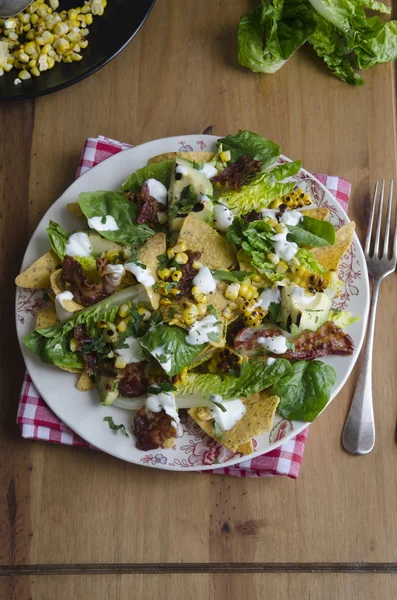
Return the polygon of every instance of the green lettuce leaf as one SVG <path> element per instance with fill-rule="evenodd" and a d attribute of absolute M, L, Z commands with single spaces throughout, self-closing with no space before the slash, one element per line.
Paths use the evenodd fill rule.
<path fill-rule="evenodd" d="M 152 236 L 155 232 L 145 224 L 137 224 L 137 207 L 117 192 L 109 191 L 98 191 L 94 192 L 83 192 L 79 194 L 79 204 L 82 211 L 87 219 L 97 216 L 104 217 L 108 215 L 112 216 L 115 220 L 119 228 L 113 231 L 99 231 L 100 235 L 105 238 L 113 241 L 131 245 L 137 247 L 143 244 L 148 238 Z"/>
<path fill-rule="evenodd" d="M 336 309 L 331 310 L 329 315 L 328 320 L 332 320 L 337 326 L 343 329 L 356 322 L 361 318 L 357 316 L 353 316 L 352 312 L 347 311 L 343 311 Z"/>
<path fill-rule="evenodd" d="M 236 135 L 230 135 L 217 141 L 217 147 L 221 146 L 224 151 L 230 151 L 231 155 L 231 162 L 234 162 L 243 155 L 247 155 L 254 159 L 262 162 L 262 167 L 267 167 L 273 163 L 280 153 L 280 149 L 278 145 L 271 141 L 264 138 L 257 134 L 247 130 L 239 130 Z"/>
<path fill-rule="evenodd" d="M 310 217 L 304 216 L 302 220 L 295 226 L 287 226 L 289 230 L 288 240 L 296 243 L 299 245 L 307 245 L 313 247 L 324 247 L 332 245 L 335 243 L 335 230 L 333 225 L 327 221 L 322 221 Z"/>
<path fill-rule="evenodd" d="M 162 323 L 149 330 L 147 334 L 140 338 L 141 345 L 156 359 L 169 376 L 174 376 L 180 372 L 192 362 L 203 349 L 205 345 L 192 345 L 187 343 L 186 339 L 187 331 L 178 327 Z M 156 350 L 155 354 L 152 353 Z"/>
<path fill-rule="evenodd" d="M 316 27 L 311 8 L 305 0 L 269 0 L 260 5 L 254 10 L 244 14 L 240 21 L 237 34 L 238 46 L 238 60 L 241 65 L 249 68 L 255 72 L 274 73 L 289 59 L 291 55 L 307 41 L 314 32 Z"/>
<path fill-rule="evenodd" d="M 69 232 L 55 222 L 50 220 L 48 228 L 46 229 L 52 250 L 53 250 L 62 261 L 64 257 L 66 249 L 66 245 L 70 235 Z"/>
<path fill-rule="evenodd" d="M 275 384 L 281 379 L 285 378 L 292 372 L 292 368 L 289 362 L 284 359 L 277 359 L 271 366 L 260 362 L 243 364 L 240 377 L 235 377 L 228 375 L 206 374 L 189 374 L 185 383 L 177 388 L 177 394 L 199 394 L 206 397 L 214 393 L 221 395 L 223 399 L 246 398 Z"/>
<path fill-rule="evenodd" d="M 295 257 L 299 262 L 302 266 L 310 271 L 319 275 L 322 275 L 328 272 L 328 269 L 322 266 L 316 259 L 312 253 L 308 250 L 303 248 L 299 248 L 295 256 Z"/>
<path fill-rule="evenodd" d="M 231 283 L 243 282 L 253 274 L 253 272 L 233 270 L 231 271 L 218 270 L 211 273 L 215 280 L 220 281 L 233 282 Z"/>
<path fill-rule="evenodd" d="M 280 397 L 280 402 L 278 406 L 278 411 L 280 415 L 287 419 L 305 421 L 311 422 L 316 418 L 326 405 L 330 398 L 332 388 L 336 380 L 336 374 L 334 369 L 330 366 L 318 360 L 312 361 L 301 361 L 295 362 L 292 366 L 292 371 L 273 385 L 272 389 L 272 393 Z"/>
<path fill-rule="evenodd" d="M 144 182 L 148 179 L 153 178 L 161 182 L 168 188 L 170 184 L 171 175 L 174 162 L 169 160 L 149 164 L 131 174 L 123 183 L 120 188 L 120 192 L 137 192 L 141 190 Z"/>

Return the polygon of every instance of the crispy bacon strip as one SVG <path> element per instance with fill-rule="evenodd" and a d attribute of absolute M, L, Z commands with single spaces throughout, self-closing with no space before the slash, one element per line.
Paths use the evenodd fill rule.
<path fill-rule="evenodd" d="M 153 412 L 143 407 L 137 411 L 134 422 L 134 431 L 137 441 L 137 448 L 141 450 L 148 450 L 155 449 L 162 446 L 165 441 L 170 438 L 175 436 L 176 431 L 172 423 L 171 417 L 162 410 L 159 412 Z"/>
<path fill-rule="evenodd" d="M 261 167 L 261 162 L 257 161 L 246 155 L 242 155 L 238 160 L 229 166 L 221 173 L 215 176 L 210 180 L 214 183 L 219 183 L 223 186 L 237 191 L 241 190 L 249 175 L 252 175 L 260 171 Z"/>
<path fill-rule="evenodd" d="M 159 222 L 157 216 L 159 212 L 167 212 L 169 207 L 159 202 L 149 194 L 149 187 L 147 183 L 148 182 L 144 182 L 140 195 L 141 207 L 140 213 L 136 221 L 141 224 L 145 223 L 151 227 L 154 228 L 159 225 Z"/>
<path fill-rule="evenodd" d="M 145 393 L 148 386 L 148 381 L 145 375 L 144 367 L 145 363 L 142 362 L 138 363 L 129 363 L 121 372 L 119 386 L 119 391 L 121 396 L 130 398 L 137 397 Z"/>
<path fill-rule="evenodd" d="M 282 358 L 286 358 L 294 360 L 313 360 L 328 355 L 345 355 L 352 354 L 354 350 L 354 343 L 351 337 L 345 333 L 332 321 L 326 321 L 316 332 L 310 331 L 304 331 L 294 342 L 295 350 L 288 350 L 285 354 L 273 355 Z M 248 354 L 252 353 L 252 351 L 260 349 L 261 345 L 258 341 L 259 338 L 280 336 L 283 333 L 276 329 L 252 328 L 243 328 L 236 337 L 234 345 L 236 349 Z"/>
<path fill-rule="evenodd" d="M 71 285 L 71 290 L 76 301 L 84 306 L 89 306 L 98 302 L 109 296 L 115 292 L 121 283 L 121 277 L 115 277 L 114 273 L 106 273 L 106 268 L 105 259 L 98 259 L 97 264 L 99 268 L 99 274 L 103 273 L 100 282 L 91 285 L 80 263 L 70 256 L 66 255 L 63 261 L 63 272 L 62 274 L 63 280 Z"/>
<path fill-rule="evenodd" d="M 193 268 L 193 262 L 200 260 L 201 254 L 200 252 L 187 251 L 186 253 L 188 256 L 188 262 L 181 267 L 182 272 L 182 276 L 178 285 L 178 288 L 183 296 L 189 295 L 191 291 L 192 283 L 193 278 L 197 275 L 197 270 Z"/>
<path fill-rule="evenodd" d="M 76 339 L 78 346 L 78 350 L 82 351 L 84 347 L 94 341 L 92 337 L 90 336 L 87 328 L 85 324 L 79 324 L 74 329 L 74 338 Z M 97 364 L 97 356 L 96 352 L 87 352 L 83 354 L 83 360 L 85 364 L 85 368 L 88 375 L 93 376 L 95 372 Z"/>

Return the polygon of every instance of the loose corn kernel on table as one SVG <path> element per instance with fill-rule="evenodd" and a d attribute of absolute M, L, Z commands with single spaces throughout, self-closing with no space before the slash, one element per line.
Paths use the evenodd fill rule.
<path fill-rule="evenodd" d="M 374 357 L 374 379 L 377 440 L 374 451 L 366 457 L 352 457 L 341 450 L 341 433 L 354 387 L 357 369 L 339 396 L 311 428 L 299 479 L 272 478 L 248 479 L 199 474 L 158 471 L 123 463 L 99 452 L 22 440 L 14 421 L 24 367 L 14 331 L 14 276 L 18 271 L 29 237 L 47 208 L 73 180 L 84 139 L 98 133 L 133 144 L 167 136 L 206 131 L 221 135 L 246 127 L 278 142 L 287 156 L 301 160 L 309 171 L 346 176 L 353 185 L 350 210 L 362 239 L 367 224 L 370 191 L 376 179 L 396 177 L 396 137 L 393 92 L 395 71 L 392 65 L 377 66 L 366 73 L 366 86 L 354 90 L 331 76 L 328 70 L 310 52 L 300 51 L 276 74 L 263 77 L 237 67 L 235 33 L 239 16 L 253 5 L 247 0 L 167 0 L 158 0 L 145 26 L 129 46 L 109 65 L 76 86 L 34 101 L 2 105 L 0 113 L 1 148 L 1 284 L 2 306 L 1 385 L 1 564 L 4 577 L 0 578 L 0 597 L 38 600 L 157 598 L 185 599 L 254 598 L 302 598 L 379 600 L 397 597 L 396 562 L 397 513 L 394 509 L 397 485 L 395 433 L 396 411 L 395 399 L 397 350 L 393 324 L 397 319 L 394 279 L 389 277 L 381 292 Z"/>

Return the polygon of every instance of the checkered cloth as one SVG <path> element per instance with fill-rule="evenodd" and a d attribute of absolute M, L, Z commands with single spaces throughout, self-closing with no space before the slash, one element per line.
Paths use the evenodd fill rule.
<path fill-rule="evenodd" d="M 60 421 L 52 412 L 38 393 L 27 372 L 22 387 L 17 418 L 17 422 L 21 427 L 22 437 L 29 439 L 43 440 L 66 445 L 90 448 L 89 444 Z M 307 437 L 308 429 L 305 430 L 276 449 L 269 452 L 264 455 L 252 458 L 230 467 L 226 467 L 206 472 L 243 477 L 256 477 L 284 475 L 294 478 L 298 477 L 303 457 L 304 448 Z M 87 138 L 77 172 L 77 178 L 97 164 L 111 156 L 132 146 L 104 137 L 100 136 L 96 138 Z M 340 177 L 322 175 L 315 176 L 326 186 L 346 211 L 351 187 L 348 181 Z"/>

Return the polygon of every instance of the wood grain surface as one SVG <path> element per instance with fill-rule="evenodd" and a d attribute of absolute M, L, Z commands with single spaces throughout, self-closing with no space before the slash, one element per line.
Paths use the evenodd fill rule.
<path fill-rule="evenodd" d="M 302 49 L 274 76 L 260 76 L 237 67 L 235 33 L 239 15 L 254 4 L 246 0 L 158 0 L 144 28 L 124 52 L 99 72 L 74 87 L 35 101 L 0 106 L 0 238 L 1 314 L 0 563 L 7 565 L 118 563 L 397 563 L 397 520 L 395 505 L 397 485 L 395 428 L 397 413 L 395 391 L 397 383 L 395 331 L 397 316 L 395 275 L 387 279 L 381 293 L 375 344 L 374 386 L 377 439 L 374 451 L 366 457 L 352 457 L 342 450 L 340 440 L 358 369 L 338 397 L 311 428 L 299 479 L 269 478 L 251 480 L 220 476 L 155 471 L 127 464 L 97 452 L 21 440 L 15 420 L 24 367 L 14 331 L 14 282 L 27 242 L 45 211 L 73 180 L 85 137 L 101 134 L 135 144 L 166 136 L 201 132 L 210 126 L 220 135 L 246 127 L 280 143 L 283 153 L 295 159 L 302 158 L 308 171 L 346 176 L 354 186 L 349 211 L 362 238 L 368 218 L 370 192 L 376 179 L 396 177 L 396 140 L 393 65 L 378 66 L 365 74 L 365 88 L 354 89 L 333 78 L 309 50 Z M 201 575 L 45 576 L 8 577 L 0 580 L 1 599 L 130 598 L 130 590 L 152 590 L 146 597 L 202 598 L 231 597 L 275 598 L 281 589 L 288 598 L 393 598 L 397 593 L 393 575 L 350 574 L 303 575 Z"/>

